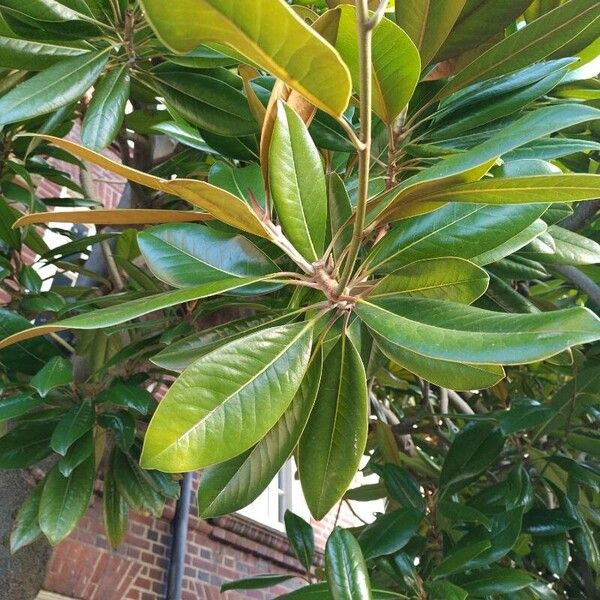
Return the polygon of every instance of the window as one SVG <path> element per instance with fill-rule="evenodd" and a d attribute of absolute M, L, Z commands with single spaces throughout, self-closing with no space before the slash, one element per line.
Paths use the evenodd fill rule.
<path fill-rule="evenodd" d="M 306 505 L 299 481 L 295 477 L 296 467 L 293 459 L 286 463 L 260 496 L 253 502 L 238 513 L 267 526 L 280 531 L 285 531 L 284 517 L 286 510 L 290 510 L 308 520 L 310 519 L 310 514 Z"/>

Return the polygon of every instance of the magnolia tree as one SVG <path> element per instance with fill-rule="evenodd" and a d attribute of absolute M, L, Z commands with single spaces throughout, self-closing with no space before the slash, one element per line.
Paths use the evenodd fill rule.
<path fill-rule="evenodd" d="M 96 476 L 101 476 L 106 535 L 115 547 L 123 540 L 129 510 L 160 514 L 166 499 L 177 496 L 180 473 L 202 470 L 197 499 L 202 519 L 234 512 L 254 501 L 292 455 L 310 512 L 319 520 L 340 502 L 385 499 L 385 513 L 355 530 L 334 529 L 326 545 L 324 568 L 316 561 L 311 526 L 290 512 L 286 519 L 290 544 L 305 572 L 305 585 L 285 597 L 346 599 L 593 598 L 600 568 L 597 540 L 600 439 L 597 434 L 600 385 L 598 354 L 600 278 L 598 150 L 600 10 L 597 0 L 445 0 L 349 1 L 85 0 L 0 1 L 0 186 L 0 286 L 9 300 L 0 313 L 2 377 L 0 469 L 26 469 L 40 480 L 17 515 L 11 540 L 13 552 L 43 535 L 54 545 L 69 535 L 89 505 Z M 103 209 L 91 172 L 92 164 L 130 180 L 117 209 Z M 277 574 L 225 584 L 224 589 L 266 588 L 293 576 Z M 45 178 L 71 191 L 65 198 L 42 198 L 36 187 Z M 57 221 L 97 225 L 95 235 L 79 236 Z M 350 486 L 360 466 L 380 482 L 357 488 Z M 49 245 L 45 230 L 70 236 L 68 243 Z M 169 388 L 160 402 L 149 392 L 165 384 Z M 64 174 L 65 165 L 81 174 L 79 182 Z"/>

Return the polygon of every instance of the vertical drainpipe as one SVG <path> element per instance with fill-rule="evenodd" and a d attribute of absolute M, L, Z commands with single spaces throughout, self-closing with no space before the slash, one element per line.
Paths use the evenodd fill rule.
<path fill-rule="evenodd" d="M 187 537 L 193 473 L 189 472 L 184 474 L 181 484 L 181 493 L 176 505 L 175 513 L 172 525 L 172 538 L 170 552 L 170 560 L 168 572 L 168 579 L 166 600 L 181 600 L 185 558 L 187 547 Z"/>

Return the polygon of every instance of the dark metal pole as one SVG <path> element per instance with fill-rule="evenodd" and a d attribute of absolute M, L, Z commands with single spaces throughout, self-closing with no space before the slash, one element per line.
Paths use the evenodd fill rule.
<path fill-rule="evenodd" d="M 193 473 L 189 472 L 184 474 L 181 484 L 181 493 L 176 505 L 175 513 L 172 525 L 172 536 L 167 588 L 166 600 L 181 600 L 185 558 L 187 547 L 187 538 L 191 493 L 193 477 Z"/>

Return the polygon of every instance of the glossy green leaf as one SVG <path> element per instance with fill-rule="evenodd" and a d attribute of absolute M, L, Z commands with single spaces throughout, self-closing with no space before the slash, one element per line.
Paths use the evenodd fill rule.
<path fill-rule="evenodd" d="M 500 423 L 500 427 L 504 435 L 509 435 L 525 429 L 530 429 L 546 421 L 553 413 L 552 409 L 535 401 L 515 401 L 512 405 L 510 410 L 504 411 L 500 411 L 495 414 Z"/>
<path fill-rule="evenodd" d="M 328 202 L 330 231 L 333 242 L 333 248 L 334 256 L 339 257 L 350 241 L 352 233 L 351 221 L 352 209 L 352 205 L 344 182 L 338 174 L 334 172 L 328 178 Z"/>
<path fill-rule="evenodd" d="M 116 482 L 114 470 L 114 460 L 115 452 L 112 451 L 104 477 L 103 498 L 103 518 L 106 534 L 112 548 L 116 548 L 123 542 L 128 526 L 128 505 L 124 498 L 119 491 Z"/>
<path fill-rule="evenodd" d="M 302 565 L 309 571 L 313 562 L 315 549 L 314 532 L 312 526 L 299 516 L 287 509 L 284 518 L 286 532 L 290 544 L 296 556 Z"/>
<path fill-rule="evenodd" d="M 444 3 L 434 0 L 407 0 L 395 4 L 396 23 L 408 34 L 418 49 L 423 67 L 429 64 L 452 30 L 467 0 L 450 0 Z"/>
<path fill-rule="evenodd" d="M 249 193 L 251 192 L 261 206 L 265 206 L 265 193 L 261 170 L 258 164 L 252 163 L 243 167 L 235 167 L 220 161 L 212 165 L 209 172 L 208 180 L 211 184 L 228 191 L 246 202 L 250 202 Z"/>
<path fill-rule="evenodd" d="M 215 77 L 187 71 L 181 72 L 156 72 L 154 84 L 158 92 L 165 100 L 173 108 L 192 125 L 205 129 L 219 135 L 236 137 L 258 133 L 258 126 L 248 106 L 247 100 L 241 91 Z"/>
<path fill-rule="evenodd" d="M 59 321 L 51 325 L 45 325 L 21 331 L 0 340 L 0 349 L 47 333 L 69 328 L 78 329 L 96 329 L 120 324 L 161 309 L 198 299 L 223 293 L 242 286 L 258 282 L 264 278 L 240 278 L 233 280 L 228 280 L 203 284 L 189 288 L 162 293 L 121 304 L 114 307 L 105 308 Z"/>
<path fill-rule="evenodd" d="M 391 124 L 408 103 L 412 96 L 420 76 L 421 62 L 418 51 L 408 34 L 390 20 L 384 18 L 372 32 L 372 60 L 373 64 L 372 83 L 372 96 L 373 110 L 384 122 Z M 355 7 L 344 5 L 339 8 L 339 17 L 335 46 L 349 68 L 352 78 L 353 86 L 357 91 L 360 87 L 359 62 L 359 45 L 356 29 L 357 18 Z"/>
<path fill-rule="evenodd" d="M 401 296 L 422 297 L 471 304 L 486 291 L 489 281 L 489 277 L 485 271 L 468 261 L 458 258 L 434 258 L 421 260 L 406 265 L 392 272 L 375 285 L 368 295 L 370 299 Z"/>
<path fill-rule="evenodd" d="M 468 0 L 453 29 L 437 56 L 435 60 L 445 60 L 459 55 L 466 51 L 484 44 L 501 32 L 512 22 L 519 17 L 531 2 L 531 0 L 515 0 L 511 2 L 498 2 L 494 0 Z"/>
<path fill-rule="evenodd" d="M 445 459 L 440 477 L 440 485 L 444 487 L 452 486 L 453 490 L 465 485 L 476 477 L 494 462 L 497 458 L 504 445 L 504 436 L 494 424 L 486 422 L 469 422 L 457 435 Z"/>
<path fill-rule="evenodd" d="M 358 538 L 364 556 L 367 560 L 394 553 L 402 549 L 416 533 L 423 516 L 423 512 L 410 508 L 401 508 L 385 514 L 363 530 Z"/>
<path fill-rule="evenodd" d="M 265 574 L 237 580 L 225 583 L 221 585 L 221 593 L 232 590 L 246 590 L 261 589 L 276 586 L 297 576 L 293 574 Z"/>
<path fill-rule="evenodd" d="M 69 477 L 75 469 L 93 454 L 94 450 L 94 440 L 92 431 L 89 431 L 81 437 L 70 446 L 66 454 L 60 458 L 57 464 L 60 472 L 64 477 Z"/>
<path fill-rule="evenodd" d="M 530 159 L 551 160 L 580 152 L 600 151 L 600 144 L 592 140 L 582 140 L 558 137 L 550 137 L 535 141 L 512 151 L 505 155 L 506 160 Z"/>
<path fill-rule="evenodd" d="M 108 52 L 104 50 L 99 52 L 91 52 L 78 56 L 66 59 L 48 68 L 17 86 L 0 99 L 0 125 L 16 122 L 48 113 L 79 99 L 94 83 L 102 71 L 108 59 Z"/>
<path fill-rule="evenodd" d="M 149 512 L 153 515 L 159 517 L 162 513 L 164 506 L 164 497 L 156 490 L 150 475 L 147 471 L 143 470 L 132 457 L 116 449 L 115 448 L 112 466 L 116 486 L 118 491 L 132 508 L 138 511 L 145 512 Z"/>
<path fill-rule="evenodd" d="M 493 165 L 499 157 L 523 145 L 561 129 L 580 123 L 600 118 L 600 111 L 587 106 L 572 104 L 565 104 L 557 106 L 549 106 L 530 112 L 499 131 L 481 143 L 464 152 L 449 157 L 405 180 L 376 201 L 372 201 L 371 205 L 381 213 L 381 205 L 387 205 L 387 220 L 411 215 L 407 209 L 420 202 L 419 214 L 440 206 L 441 203 L 427 200 L 430 194 L 446 190 L 451 185 L 465 184 L 479 180 Z"/>
<path fill-rule="evenodd" d="M 53 423 L 43 422 L 36 423 L 22 423 L 0 437 L 0 469 L 19 469 L 28 467 L 47 457 L 51 453 L 50 442 Z"/>
<path fill-rule="evenodd" d="M 438 503 L 438 511 L 440 515 L 452 522 L 467 523 L 475 523 L 483 526 L 490 531 L 492 527 L 492 522 L 485 514 L 469 505 L 449 500 L 443 500 Z"/>
<path fill-rule="evenodd" d="M 41 397 L 47 396 L 48 392 L 57 387 L 70 384 L 73 380 L 73 366 L 71 362 L 61 357 L 54 357 L 31 379 L 30 384 L 38 392 Z"/>
<path fill-rule="evenodd" d="M 527 246 L 521 250 L 522 255 L 529 259 L 548 264 L 588 265 L 600 262 L 600 244 L 589 238 L 556 225 L 549 227 L 546 235 L 534 240 Z"/>
<path fill-rule="evenodd" d="M 155 405 L 155 400 L 151 393 L 142 387 L 133 383 L 117 379 L 112 382 L 110 386 L 95 398 L 97 403 L 108 402 L 112 404 L 134 410 L 143 415 L 149 414 Z"/>
<path fill-rule="evenodd" d="M 273 129 L 269 150 L 269 180 L 273 201 L 284 231 L 289 239 L 304 257 L 311 262 L 320 258 L 324 250 L 327 219 L 327 200 L 325 176 L 319 153 L 302 120 L 293 109 L 282 102 L 278 102 L 277 115 Z"/>
<path fill-rule="evenodd" d="M 468 562 L 480 555 L 491 547 L 490 541 L 486 540 L 463 546 L 456 549 L 449 550 L 445 555 L 443 560 L 432 570 L 431 575 L 434 578 L 442 577 L 464 571 Z"/>
<path fill-rule="evenodd" d="M 91 429 L 94 421 L 94 408 L 92 404 L 89 400 L 83 400 L 68 411 L 59 422 L 52 435 L 51 442 L 51 446 L 54 451 L 64 456 L 71 445 Z"/>
<path fill-rule="evenodd" d="M 155 468 L 168 472 L 177 472 L 201 468 L 233 458 L 256 443 L 272 428 L 291 402 L 300 385 L 309 360 L 312 337 L 312 323 L 300 323 L 263 330 L 232 342 L 206 355 L 186 369 L 171 387 L 156 410 L 146 433 L 141 463 L 146 468 Z"/>
<path fill-rule="evenodd" d="M 468 595 L 466 591 L 452 583 L 448 581 L 433 581 L 425 584 L 425 588 L 429 593 L 432 600 L 466 600 Z"/>
<path fill-rule="evenodd" d="M 21 505 L 14 521 L 14 525 L 10 537 L 10 550 L 13 554 L 25 546 L 33 542 L 42 535 L 42 530 L 40 529 L 38 516 L 44 482 L 40 482 L 29 494 L 25 500 Z"/>
<path fill-rule="evenodd" d="M 87 509 L 92 494 L 95 471 L 94 458 L 89 458 L 74 470 L 69 477 L 64 477 L 60 472 L 57 466 L 53 467 L 46 479 L 42 493 L 39 510 L 39 523 L 41 529 L 51 544 L 55 545 L 71 533 Z"/>
<path fill-rule="evenodd" d="M 467 578 L 458 584 L 471 595 L 477 598 L 484 597 L 496 594 L 506 594 L 520 590 L 527 587 L 535 581 L 529 574 L 522 570 L 516 569 L 497 567 L 492 569 L 472 574 Z"/>
<path fill-rule="evenodd" d="M 358 468 L 366 442 L 369 404 L 367 393 L 365 372 L 359 353 L 347 336 L 343 334 L 325 359 L 322 378 L 314 409 L 300 441 L 298 456 L 298 467 L 305 498 L 313 516 L 317 519 L 323 518 L 347 490 Z"/>
<path fill-rule="evenodd" d="M 276 272 L 278 268 L 270 259 L 249 240 L 241 235 L 234 235 L 199 225 L 189 224 L 166 224 L 150 228 L 138 234 L 138 245 L 147 265 L 156 277 L 174 287 L 186 288 L 231 278 L 244 278 L 261 276 Z M 247 293 L 260 293 L 261 286 L 250 286 Z M 263 291 L 269 289 L 269 283 L 261 287 Z"/>
<path fill-rule="evenodd" d="M 15 69 L 31 70 L 33 71 L 42 70 L 50 66 L 63 59 L 84 54 L 87 50 L 83 48 L 73 47 L 66 45 L 29 40 L 16 37 L 8 37 L 0 35 L 0 66 Z"/>
<path fill-rule="evenodd" d="M 560 82 L 568 71 L 566 66 L 537 82 L 518 90 L 501 95 L 485 101 L 480 104 L 469 107 L 467 114 L 461 114 L 464 109 L 448 123 L 443 123 L 434 130 L 431 136 L 433 140 L 441 140 L 463 135 L 466 132 L 485 125 L 491 122 L 512 114 L 552 91 Z"/>
<path fill-rule="evenodd" d="M 30 393 L 18 393 L 1 399 L 0 400 L 0 422 L 8 420 L 26 413 L 39 406 L 44 402 L 40 396 Z"/>
<path fill-rule="evenodd" d="M 265 328 L 292 321 L 292 317 L 279 313 L 270 312 L 228 322 L 193 334 L 173 343 L 151 358 L 152 362 L 161 367 L 175 371 L 182 371 L 203 356 L 223 345 L 238 338 L 242 335 L 246 335 Z"/>
<path fill-rule="evenodd" d="M 147 18 L 158 36 L 169 48 L 180 53 L 187 53 L 206 41 L 226 45 L 282 80 L 306 97 L 312 103 L 335 116 L 343 114 L 350 96 L 350 79 L 347 69 L 331 46 L 320 37 L 283 2 L 276 0 L 268 0 L 258 3 L 245 1 L 241 3 L 225 4 L 216 0 L 185 0 L 176 4 L 166 4 L 161 0 L 143 0 L 142 5 Z M 281 45 L 282 33 L 289 42 Z"/>
<path fill-rule="evenodd" d="M 441 91 L 438 96 L 443 97 L 476 81 L 504 74 L 548 57 L 570 41 L 588 26 L 592 21 L 600 16 L 600 8 L 595 0 L 572 0 L 554 10 L 508 36 L 478 57 L 454 77 Z"/>
<path fill-rule="evenodd" d="M 556 508 L 552 510 L 540 508 L 534 508 L 525 515 L 523 521 L 523 530 L 528 533 L 540 537 L 552 537 L 566 533 L 572 529 L 579 528 L 579 524 L 577 520 L 570 517 L 561 510 Z"/>
<path fill-rule="evenodd" d="M 533 552 L 540 564 L 544 566 L 550 573 L 559 577 L 563 577 L 569 567 L 570 553 L 568 539 L 566 534 L 558 534 L 558 535 L 546 537 L 542 539 L 536 539 L 533 548 Z"/>
<path fill-rule="evenodd" d="M 326 545 L 325 554 L 325 568 L 329 587 L 333 600 L 372 600 L 372 595 L 369 577 L 365 561 L 358 542 L 350 532 L 336 527 L 330 535 Z"/>
<path fill-rule="evenodd" d="M 126 66 L 122 66 L 107 72 L 98 82 L 91 101 L 86 110 L 82 124 L 81 135 L 81 140 L 84 145 L 93 150 L 101 150 L 109 145 L 115 138 L 120 128 L 124 118 L 126 105 L 129 99 L 130 77 Z"/>
<path fill-rule="evenodd" d="M 305 427 L 315 401 L 321 377 L 322 365 L 322 353 L 320 352 L 313 357 L 300 386 L 289 406 L 271 430 L 250 450 L 223 463 L 209 467 L 204 471 L 199 485 L 198 498 L 199 514 L 204 518 L 218 516 L 234 512 L 246 506 L 258 497 L 273 479 L 291 455 Z"/>
<path fill-rule="evenodd" d="M 396 298 L 392 300 L 378 300 L 372 303 L 361 301 L 357 304 L 356 311 L 359 316 L 373 331 L 389 343 L 434 359 L 481 364 L 522 364 L 550 357 L 574 345 L 595 341 L 600 335 L 600 320 L 588 310 L 580 307 L 535 314 L 504 314 L 449 302 L 418 298 Z"/>
<path fill-rule="evenodd" d="M 136 423 L 132 414 L 127 411 L 110 412 L 102 412 L 98 417 L 98 424 L 111 432 L 117 446 L 125 452 L 129 451 L 135 440 L 135 435 Z"/>
<path fill-rule="evenodd" d="M 393 499 L 403 507 L 408 508 L 413 508 L 416 512 L 423 513 L 426 507 L 425 500 L 421 492 L 417 483 L 408 471 L 392 463 L 384 465 L 383 475 L 385 487 Z"/>

